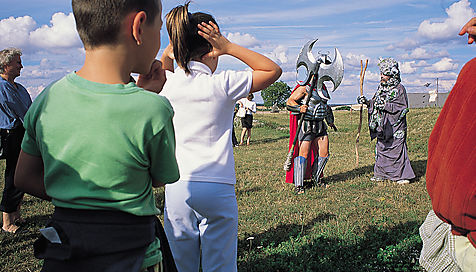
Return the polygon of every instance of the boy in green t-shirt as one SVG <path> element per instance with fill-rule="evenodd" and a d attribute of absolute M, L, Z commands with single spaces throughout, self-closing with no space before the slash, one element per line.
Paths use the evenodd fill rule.
<path fill-rule="evenodd" d="M 35 256 L 44 260 L 43 271 L 138 271 L 153 267 L 161 262 L 160 244 L 156 236 L 157 218 L 159 211 L 156 207 L 152 188 L 177 181 L 179 174 L 175 156 L 175 137 L 172 123 L 173 111 L 167 99 L 158 95 L 165 81 L 165 75 L 160 62 L 154 59 L 160 47 L 160 30 L 162 25 L 160 0 L 73 0 L 72 4 L 77 29 L 86 51 L 85 61 L 82 68 L 49 85 L 37 98 L 26 115 L 24 123 L 26 130 L 15 178 L 15 185 L 25 192 L 43 199 L 50 200 L 56 208 L 51 221 L 45 229 L 40 230 L 42 235 L 35 243 Z M 141 73 L 136 84 L 130 81 L 130 73 Z"/>

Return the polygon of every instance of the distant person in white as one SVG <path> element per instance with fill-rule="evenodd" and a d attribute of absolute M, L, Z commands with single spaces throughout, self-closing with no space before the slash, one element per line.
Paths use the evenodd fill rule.
<path fill-rule="evenodd" d="M 241 98 L 238 102 L 242 108 L 243 107 L 246 111 L 246 112 L 245 116 L 241 118 L 242 130 L 240 141 L 239 145 L 243 145 L 244 140 L 246 133 L 247 135 L 247 145 L 251 144 L 250 143 L 251 135 L 251 129 L 253 125 L 253 113 L 256 113 L 256 102 L 252 101 L 254 97 L 255 96 L 251 93 L 245 98 Z"/>

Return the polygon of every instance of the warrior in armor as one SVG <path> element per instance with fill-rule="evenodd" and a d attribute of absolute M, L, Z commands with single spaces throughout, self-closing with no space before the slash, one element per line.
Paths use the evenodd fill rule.
<path fill-rule="evenodd" d="M 287 102 L 287 109 L 291 112 L 290 119 L 290 135 L 294 134 L 292 130 L 297 128 L 297 120 L 300 114 L 304 114 L 304 121 L 298 136 L 299 144 L 294 152 L 294 156 L 293 167 L 286 173 L 286 182 L 295 184 L 295 191 L 298 195 L 304 193 L 304 178 L 309 177 L 317 186 L 326 186 L 321 179 L 323 171 L 329 157 L 329 145 L 327 129 L 327 124 L 336 131 L 337 129 L 334 123 L 334 117 L 331 108 L 327 103 L 330 97 L 324 85 L 319 89 L 315 89 L 310 92 L 309 91 L 310 86 L 298 86 L 293 91 Z M 310 93 L 311 97 L 308 105 L 302 105 L 305 100 L 308 93 Z"/>

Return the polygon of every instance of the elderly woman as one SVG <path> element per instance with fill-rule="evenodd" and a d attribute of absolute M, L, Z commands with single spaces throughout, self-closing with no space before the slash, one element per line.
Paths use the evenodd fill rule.
<path fill-rule="evenodd" d="M 0 51 L 0 131 L 2 138 L 6 136 L 6 145 L 4 148 L 6 164 L 5 169 L 4 187 L 2 199 L 0 205 L 0 209 L 3 213 L 3 221 L 2 232 L 15 233 L 19 228 L 18 223 L 21 222 L 20 210 L 20 206 L 23 196 L 23 192 L 19 191 L 14 185 L 14 178 L 16 165 L 18 158 L 24 133 L 23 120 L 24 116 L 32 102 L 27 90 L 20 84 L 14 81 L 20 74 L 21 69 L 23 68 L 20 56 L 22 54 L 20 50 L 15 48 L 8 48 Z"/>
<path fill-rule="evenodd" d="M 358 97 L 358 102 L 367 104 L 369 111 L 369 127 L 371 139 L 377 139 L 376 148 L 376 160 L 374 168 L 374 177 L 370 180 L 377 181 L 381 181 L 385 179 L 397 182 L 399 184 L 408 184 L 415 176 L 408 157 L 406 141 L 407 135 L 407 126 L 406 115 L 408 111 L 408 100 L 405 88 L 401 83 L 400 74 L 397 61 L 391 58 L 387 58 L 380 61 L 379 65 L 381 76 L 381 81 L 375 94 L 371 100 L 367 100 L 364 96 Z"/>

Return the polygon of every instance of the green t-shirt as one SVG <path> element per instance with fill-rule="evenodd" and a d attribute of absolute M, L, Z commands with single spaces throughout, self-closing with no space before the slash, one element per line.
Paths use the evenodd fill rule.
<path fill-rule="evenodd" d="M 21 150 L 31 155 L 42 157 L 44 165 L 44 180 L 46 191 L 55 206 L 81 209 L 120 210 L 140 216 L 158 214 L 152 188 L 152 179 L 166 184 L 174 182 L 180 177 L 175 157 L 175 136 L 172 122 L 173 110 L 167 99 L 154 93 L 146 91 L 133 83 L 125 84 L 100 84 L 83 79 L 74 73 L 70 73 L 60 80 L 47 87 L 36 99 L 25 116 L 24 124 L 26 131 Z"/>

